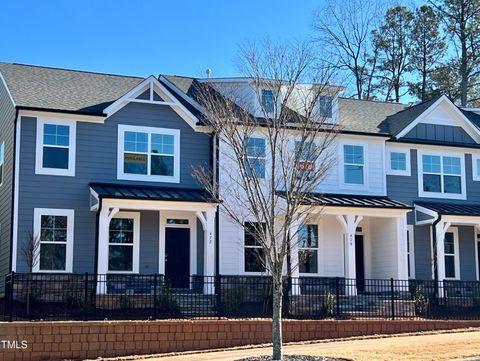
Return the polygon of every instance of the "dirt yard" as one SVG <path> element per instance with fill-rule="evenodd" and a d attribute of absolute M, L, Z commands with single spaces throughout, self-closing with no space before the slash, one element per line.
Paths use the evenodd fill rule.
<path fill-rule="evenodd" d="M 402 360 L 414 361 L 419 360 L 458 360 L 480 356 L 480 330 L 455 332 L 409 336 L 399 336 L 341 341 L 330 341 L 306 344 L 285 345 L 285 354 L 319 355 L 348 358 L 360 361 L 367 361 L 387 360 L 391 361 Z M 269 347 L 229 350 L 216 352 L 194 353 L 173 356 L 149 358 L 148 361 L 207 361 L 234 360 L 244 357 L 255 355 L 263 355 L 271 353 Z"/>

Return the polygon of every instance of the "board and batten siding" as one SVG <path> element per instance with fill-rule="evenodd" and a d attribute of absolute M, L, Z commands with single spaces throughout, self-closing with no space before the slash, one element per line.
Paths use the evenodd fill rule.
<path fill-rule="evenodd" d="M 445 125 L 435 124 L 429 124 L 419 123 L 409 132 L 402 138 L 407 139 L 412 139 L 433 141 L 444 142 L 456 143 L 471 144 L 476 144 L 475 140 L 472 139 L 462 127 L 456 126 Z"/>
<path fill-rule="evenodd" d="M 4 291 L 4 280 L 5 276 L 10 270 L 11 235 L 12 217 L 12 206 L 14 155 L 14 140 L 15 116 L 16 112 L 15 107 L 3 82 L 0 79 L 0 144 L 4 142 L 4 154 L 3 181 L 0 187 L 0 298 Z"/>
<path fill-rule="evenodd" d="M 411 172 L 411 176 L 407 176 L 387 175 L 387 195 L 391 198 L 413 206 L 413 201 L 436 202 L 444 202 L 460 204 L 475 204 L 480 203 L 480 182 L 474 181 L 472 175 L 472 158 L 471 151 L 465 149 L 465 163 L 466 191 L 467 199 L 463 200 L 431 198 L 421 197 L 418 196 L 418 168 L 417 149 L 410 149 Z M 431 279 L 432 275 L 431 256 L 432 258 L 430 226 L 415 226 L 414 234 L 415 244 L 415 271 L 417 279 Z M 470 279 L 476 275 L 476 266 L 474 261 L 472 261 L 469 252 L 474 255 L 474 233 L 462 230 L 470 227 L 459 227 L 460 249 L 460 264 L 462 279 Z M 414 224 L 415 222 L 413 211 L 408 214 L 408 224 Z M 464 258 L 465 262 L 461 261 Z"/>
<path fill-rule="evenodd" d="M 96 213 L 89 210 L 89 182 L 103 182 L 125 184 L 183 188 L 201 188 L 193 176 L 192 171 L 195 166 L 210 167 L 210 135 L 196 132 L 169 107 L 148 104 L 130 103 L 102 123 L 77 122 L 76 131 L 76 162 L 75 177 L 43 175 L 35 175 L 36 118 L 22 116 L 19 207 L 18 248 L 24 243 L 29 231 L 33 230 L 33 208 L 62 208 L 75 210 L 73 266 L 73 272 L 93 272 L 95 261 L 95 245 Z M 117 180 L 117 141 L 119 124 L 176 129 L 180 129 L 180 183 L 148 182 Z M 158 217 L 153 214 L 159 212 L 141 212 L 140 273 L 152 273 L 158 270 Z M 19 252 L 17 258 L 17 271 L 26 271 L 26 265 Z"/>

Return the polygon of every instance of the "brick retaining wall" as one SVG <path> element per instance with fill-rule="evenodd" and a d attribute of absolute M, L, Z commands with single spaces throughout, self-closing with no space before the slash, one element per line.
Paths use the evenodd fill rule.
<path fill-rule="evenodd" d="M 271 332 L 271 324 L 269 320 L 160 320 L 156 321 L 99 321 L 77 322 L 26 322 L 0 323 L 0 361 L 32 361 L 95 358 L 99 356 L 108 357 L 136 354 L 146 354 L 205 349 L 210 349 L 270 342 Z M 288 342 L 378 334 L 382 334 L 475 327 L 480 327 L 480 321 L 427 321 L 405 320 L 399 321 L 377 320 L 360 321 L 312 320 L 285 320 L 284 324 L 284 340 Z M 22 350 L 22 340 L 27 342 L 26 348 Z M 18 349 L 7 348 L 17 345 Z"/>

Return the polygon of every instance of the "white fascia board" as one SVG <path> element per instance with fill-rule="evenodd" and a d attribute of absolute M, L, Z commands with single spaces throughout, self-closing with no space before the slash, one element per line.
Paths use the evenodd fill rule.
<path fill-rule="evenodd" d="M 372 217 L 391 218 L 400 217 L 407 216 L 405 215 L 413 210 L 411 209 L 406 209 L 402 208 L 398 209 L 392 208 L 384 208 L 352 207 L 330 206 L 302 206 L 301 209 L 305 208 L 305 209 L 312 213 L 315 213 L 315 208 L 318 208 L 318 213 L 321 215 L 354 215 L 366 217 Z"/>
<path fill-rule="evenodd" d="M 78 114 L 57 112 L 53 112 L 37 110 L 28 110 L 20 109 L 18 114 L 20 116 L 40 118 L 58 119 L 67 120 L 77 121 L 81 122 L 104 123 L 105 117 L 103 116 L 84 115 Z"/>
<path fill-rule="evenodd" d="M 435 109 L 441 102 L 446 102 L 449 106 L 459 117 L 462 121 L 464 123 L 460 125 L 469 135 L 479 143 L 480 143 L 480 130 L 470 122 L 462 112 L 444 95 L 443 95 L 422 113 L 412 122 L 408 125 L 400 132 L 395 136 L 395 140 L 403 137 L 417 125 Z"/>

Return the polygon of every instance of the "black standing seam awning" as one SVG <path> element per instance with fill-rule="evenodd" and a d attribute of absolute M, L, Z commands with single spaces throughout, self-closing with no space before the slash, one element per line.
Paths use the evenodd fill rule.
<path fill-rule="evenodd" d="M 216 203 L 220 203 L 220 201 L 214 197 L 207 191 L 203 189 L 195 189 L 173 188 L 149 186 L 128 185 L 101 183 L 90 183 L 89 186 L 98 195 L 99 199 L 103 198 L 114 199 L 127 199 L 146 200 L 167 201 L 190 202 Z"/>
<path fill-rule="evenodd" d="M 310 193 L 305 198 L 303 204 L 306 205 L 333 206 L 331 207 L 349 207 L 372 208 L 399 209 L 406 209 L 410 210 L 414 208 L 398 201 L 393 200 L 385 196 L 358 195 L 336 194 Z M 277 192 L 281 197 L 286 198 L 286 192 L 282 191 Z"/>
<path fill-rule="evenodd" d="M 472 204 L 455 204 L 449 203 L 427 202 L 419 202 L 415 201 L 414 204 L 421 207 L 428 209 L 437 213 L 440 215 L 465 216 L 480 217 L 480 205 Z"/>

